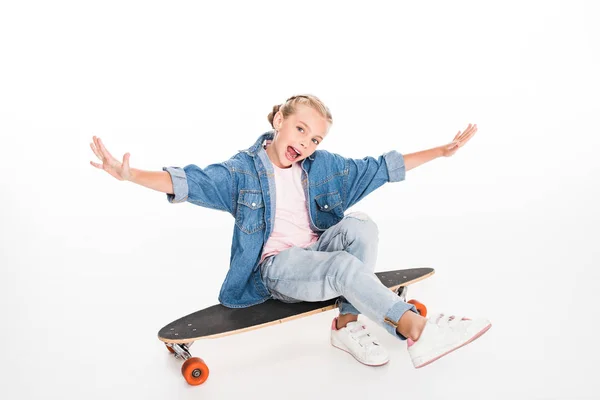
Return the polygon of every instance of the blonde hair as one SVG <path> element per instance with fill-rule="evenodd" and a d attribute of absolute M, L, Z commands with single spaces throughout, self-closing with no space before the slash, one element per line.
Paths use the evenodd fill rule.
<path fill-rule="evenodd" d="M 285 103 L 273 106 L 272 110 L 268 115 L 268 121 L 274 129 L 273 122 L 276 112 L 281 111 L 284 119 L 296 112 L 296 105 L 304 105 L 312 108 L 316 111 L 331 124 L 332 122 L 332 116 L 330 111 L 326 105 L 318 98 L 316 96 L 307 94 L 308 95 L 298 95 L 288 98 Z"/>

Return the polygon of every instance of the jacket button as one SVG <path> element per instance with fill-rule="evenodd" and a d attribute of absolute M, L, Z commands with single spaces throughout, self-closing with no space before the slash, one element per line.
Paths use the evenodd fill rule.
<path fill-rule="evenodd" d="M 325 205 L 324 208 L 327 209 L 328 209 L 328 205 Z"/>
<path fill-rule="evenodd" d="M 252 203 L 252 206 L 255 207 L 256 205 L 256 203 Z"/>

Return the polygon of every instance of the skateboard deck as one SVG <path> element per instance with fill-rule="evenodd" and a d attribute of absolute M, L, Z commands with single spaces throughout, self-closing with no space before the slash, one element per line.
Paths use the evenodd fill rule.
<path fill-rule="evenodd" d="M 269 300 L 264 303 L 245 308 L 229 308 L 219 304 L 204 309 L 183 317 L 163 327 L 158 334 L 160 340 L 169 343 L 183 343 L 208 338 L 215 338 L 260 328 L 271 325 L 329 310 L 336 308 L 336 298 L 319 302 L 286 303 L 276 300 Z M 375 273 L 381 282 L 393 291 L 402 286 L 407 286 L 434 274 L 433 268 L 415 268 L 413 269 L 397 270 Z"/>
<path fill-rule="evenodd" d="M 187 382 L 193 385 L 202 384 L 208 376 L 208 369 L 202 360 L 196 357 L 190 357 L 189 348 L 194 341 L 202 339 L 223 337 L 269 326 L 304 317 L 337 308 L 337 297 L 329 300 L 318 302 L 308 302 L 286 303 L 271 299 L 261 304 L 244 308 L 229 308 L 222 305 L 215 305 L 193 313 L 176 320 L 160 329 L 158 337 L 176 357 L 186 360 L 182 368 L 182 372 Z M 434 268 L 412 268 L 410 269 L 394 270 L 374 273 L 382 283 L 391 290 L 397 292 L 405 301 L 406 295 L 406 287 L 422 280 L 434 274 Z M 415 300 L 408 301 L 415 305 L 421 315 L 426 315 L 426 307 Z"/>

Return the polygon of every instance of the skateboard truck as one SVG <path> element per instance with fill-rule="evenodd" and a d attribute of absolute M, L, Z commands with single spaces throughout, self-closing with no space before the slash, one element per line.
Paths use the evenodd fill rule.
<path fill-rule="evenodd" d="M 399 287 L 396 293 L 400 297 L 402 301 L 406 302 L 406 300 L 408 288 L 407 286 L 402 286 L 400 287 Z"/>
<path fill-rule="evenodd" d="M 182 359 L 185 361 L 193 357 L 189 351 L 189 347 L 191 347 L 187 344 L 181 344 L 169 343 L 165 345 L 171 350 L 176 359 Z"/>

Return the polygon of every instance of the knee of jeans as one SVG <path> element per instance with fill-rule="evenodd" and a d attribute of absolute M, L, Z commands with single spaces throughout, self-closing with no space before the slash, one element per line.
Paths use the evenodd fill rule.
<path fill-rule="evenodd" d="M 344 219 L 348 226 L 348 231 L 349 231 L 358 236 L 365 236 L 366 238 L 376 240 L 379 232 L 377 224 L 364 212 L 353 212 L 346 215 Z"/>

